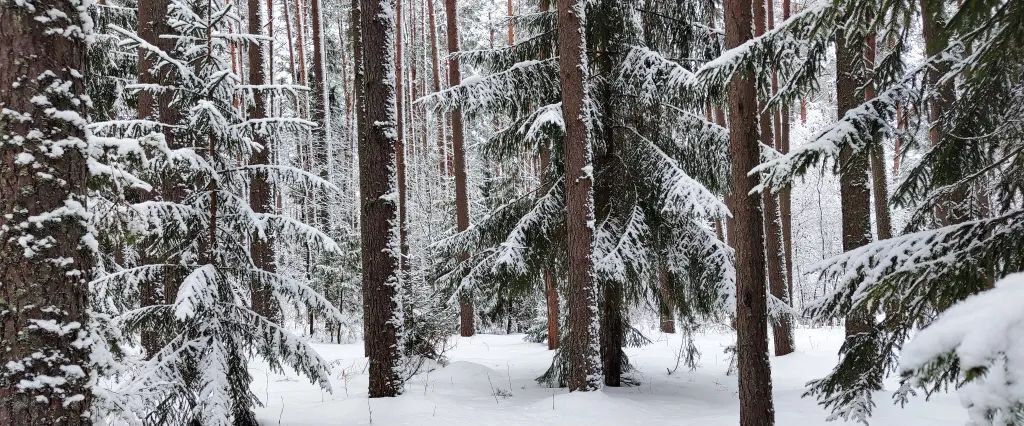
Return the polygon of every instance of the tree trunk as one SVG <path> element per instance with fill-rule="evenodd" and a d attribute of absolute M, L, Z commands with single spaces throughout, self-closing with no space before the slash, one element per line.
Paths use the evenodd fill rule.
<path fill-rule="evenodd" d="M 545 297 L 547 309 L 547 316 L 548 346 L 549 350 L 557 349 L 559 345 L 559 321 L 560 315 L 559 296 L 557 286 L 557 282 L 550 268 L 543 269 L 543 278 L 545 286 Z"/>
<path fill-rule="evenodd" d="M 673 334 L 676 332 L 674 315 L 675 311 L 675 305 L 669 283 L 670 276 L 667 265 L 663 265 L 659 266 L 658 281 L 659 306 L 660 326 L 660 330 L 664 333 Z"/>
<path fill-rule="evenodd" d="M 433 0 L 427 0 L 427 9 L 429 29 L 429 37 L 431 48 L 430 54 L 431 58 L 432 86 L 435 93 L 440 91 L 440 69 L 438 61 L 438 53 L 437 28 L 435 18 L 435 10 Z M 440 172 L 442 176 L 446 174 L 450 175 L 451 166 L 447 164 L 447 158 L 445 138 L 443 130 L 443 126 L 438 126 L 437 135 L 437 149 L 438 149 Z"/>
<path fill-rule="evenodd" d="M 545 293 L 547 306 L 548 344 L 549 350 L 557 349 L 559 345 L 560 310 L 557 283 L 552 266 L 548 265 L 544 268 Z M 548 177 L 548 173 L 551 162 L 551 152 L 549 146 L 543 146 L 540 148 L 539 161 L 539 172 L 541 181 L 544 182 L 545 193 L 548 191 L 553 183 Z M 539 8 L 541 12 L 548 12 L 550 9 L 550 0 L 539 0 Z M 539 59 L 545 59 L 550 57 L 550 49 L 543 49 Z"/>
<path fill-rule="evenodd" d="M 624 304 L 622 283 L 608 282 L 605 286 L 603 297 L 601 301 L 602 305 L 600 323 L 600 350 L 604 375 L 604 385 L 612 387 L 621 387 L 621 377 L 623 373 L 624 355 L 622 348 L 624 343 L 624 321 L 623 316 Z"/>
<path fill-rule="evenodd" d="M 782 245 L 782 235 L 777 196 L 769 191 L 763 191 L 761 195 L 764 212 L 765 252 L 767 264 L 767 276 L 771 295 L 783 301 L 788 301 L 784 255 Z M 774 347 L 776 356 L 782 356 L 793 352 L 792 320 L 789 315 L 777 315 L 772 325 Z M 753 9 L 755 25 L 755 36 L 760 36 L 765 33 L 768 19 L 773 18 L 772 8 L 765 8 L 765 0 L 760 0 L 754 3 Z M 769 111 L 761 114 L 759 118 L 760 140 L 765 146 L 775 147 L 773 127 L 773 113 Z M 773 74 L 772 93 L 776 90 Z"/>
<path fill-rule="evenodd" d="M 891 215 L 888 205 L 888 193 L 887 176 L 884 158 L 884 146 L 880 142 L 870 151 L 870 160 L 873 203 L 874 207 L 877 236 L 879 240 L 884 240 L 892 237 Z M 866 67 L 870 70 L 874 69 L 876 57 L 876 35 L 867 36 L 865 55 Z M 865 100 L 873 99 L 876 95 L 874 85 L 869 83 L 865 87 Z"/>
<path fill-rule="evenodd" d="M 840 152 L 840 162 L 845 166 L 840 169 L 840 184 L 842 215 L 843 251 L 849 251 L 869 243 L 871 239 L 870 216 L 870 189 L 868 185 L 869 161 L 867 151 L 862 151 L 855 154 L 847 147 Z M 842 117 L 847 111 L 858 106 L 864 100 L 864 64 L 863 37 L 852 37 L 848 40 L 843 30 L 836 33 L 836 84 L 838 117 Z M 871 315 L 867 311 L 850 312 L 846 320 L 846 335 L 850 336 L 871 330 Z"/>
<path fill-rule="evenodd" d="M 456 108 L 451 113 L 453 156 L 452 160 L 455 177 L 456 225 L 459 232 L 465 231 L 469 226 L 469 208 L 467 188 L 467 173 L 465 161 L 464 133 L 461 108 Z M 461 75 L 458 57 L 450 54 L 460 51 L 458 34 L 457 11 L 457 0 L 445 0 L 447 28 L 449 87 L 460 85 Z M 474 304 L 471 294 L 465 293 L 459 295 L 460 325 L 460 335 L 466 337 L 475 335 L 474 312 Z M 468 259 L 468 254 L 461 253 L 460 260 Z"/>
<path fill-rule="evenodd" d="M 351 18 L 350 31 L 352 39 L 353 63 L 353 91 L 354 95 L 353 104 L 353 109 L 355 113 L 355 137 L 357 141 L 357 150 L 362 148 L 367 132 L 367 127 L 365 123 L 365 85 L 363 57 L 363 50 L 361 22 L 361 0 L 351 0 Z M 363 320 L 364 353 L 369 355 L 370 349 L 368 322 Z"/>
<path fill-rule="evenodd" d="M 295 24 L 297 40 L 297 60 L 299 84 L 306 85 L 308 81 L 307 74 L 307 67 L 305 57 L 305 27 L 304 29 L 305 11 L 303 5 L 302 0 L 294 0 L 295 10 Z M 307 108 L 300 108 L 304 113 Z"/>
<path fill-rule="evenodd" d="M 397 167 L 397 179 L 399 203 L 399 217 L 401 264 L 401 269 L 407 273 L 409 269 L 409 253 L 407 221 L 407 194 L 404 123 L 403 100 L 403 81 L 404 77 L 402 60 L 403 56 L 403 49 L 401 0 L 396 0 L 395 11 L 395 72 L 396 110 L 398 119 L 396 123 L 397 138 L 395 147 Z"/>
<path fill-rule="evenodd" d="M 401 390 L 398 330 L 399 322 L 394 319 L 400 310 L 400 277 L 398 251 L 399 230 L 396 225 L 398 209 L 395 198 L 387 196 L 397 191 L 394 173 L 396 169 L 396 123 L 394 74 L 394 47 L 395 23 L 392 17 L 395 5 L 393 0 L 360 0 L 360 21 L 363 40 L 363 69 L 365 76 L 360 124 L 367 124 L 364 130 L 360 129 L 359 153 L 360 163 L 361 223 L 364 314 L 369 364 L 369 394 L 370 398 L 396 396 Z"/>
<path fill-rule="evenodd" d="M 593 155 L 588 133 L 587 111 L 584 107 L 588 102 L 585 40 L 583 30 L 586 16 L 582 0 L 558 0 L 557 5 L 559 64 L 559 74 L 562 93 L 562 108 L 565 125 L 564 141 L 566 176 L 566 228 L 568 235 L 568 348 L 569 361 L 568 384 L 570 391 L 587 391 L 597 389 L 599 373 L 595 310 L 597 300 L 593 272 L 593 236 L 594 210 L 593 187 Z"/>
<path fill-rule="evenodd" d="M 767 311 L 763 225 L 763 219 L 759 197 L 747 195 L 760 181 L 758 174 L 747 175 L 749 171 L 759 163 L 758 122 L 757 100 L 754 76 L 746 71 L 735 76 L 729 86 L 729 123 L 732 188 L 733 228 L 728 231 L 736 252 L 737 311 L 736 316 L 740 411 L 740 425 L 747 426 L 775 424 L 771 387 L 770 366 L 768 360 Z M 727 49 L 735 48 L 752 38 L 752 9 L 750 0 L 727 0 L 725 6 L 725 41 Z"/>
<path fill-rule="evenodd" d="M 91 400 L 88 336 L 88 286 L 93 266 L 86 224 L 86 191 L 89 174 L 84 141 L 87 98 L 84 79 L 88 31 L 74 2 L 42 0 L 31 3 L 35 12 L 28 12 L 28 6 L 7 2 L 0 5 L 0 185 L 0 366 L 0 425 L 89 425 L 88 411 Z M 40 16 L 61 17 L 47 21 Z M 84 34 L 68 28 L 84 29 Z M 23 383 L 42 385 L 22 387 Z M 54 148 L 64 146 L 62 154 Z"/>
<path fill-rule="evenodd" d="M 330 107 L 327 102 L 325 67 L 324 63 L 322 19 L 320 7 L 320 0 L 311 0 L 311 17 L 310 24 L 312 37 L 311 98 L 311 118 L 318 126 L 313 130 L 311 147 L 313 163 L 311 166 L 323 180 L 329 180 L 329 166 L 331 159 L 329 152 L 328 133 L 330 120 L 328 116 Z M 313 209 L 314 213 L 315 225 L 322 231 L 327 232 L 331 230 L 328 211 L 328 192 L 318 189 L 311 192 L 315 194 Z"/>
<path fill-rule="evenodd" d="M 794 258 L 792 239 L 793 234 L 792 225 L 792 188 L 789 184 L 779 191 L 779 207 L 782 226 L 782 232 L 785 257 L 788 299 L 791 306 L 795 306 L 793 286 L 794 279 L 793 268 L 793 256 Z M 787 154 L 790 150 L 790 139 L 791 117 L 790 104 L 786 103 L 782 108 L 781 114 L 780 127 L 781 132 L 778 139 L 776 148 L 783 154 Z M 791 5 L 790 0 L 783 0 L 783 21 L 788 20 L 791 12 Z"/>
<path fill-rule="evenodd" d="M 251 236 L 251 254 L 255 267 L 270 272 L 276 272 L 274 244 L 273 236 L 269 234 L 261 238 L 258 232 Z M 270 195 L 271 191 L 269 180 L 266 171 L 257 171 L 253 176 L 250 185 L 250 203 L 255 213 L 273 213 Z M 255 282 L 251 289 L 252 308 L 258 314 L 275 322 L 279 321 L 279 311 L 270 288 L 263 283 Z M 258 44 L 253 44 L 248 47 L 249 77 L 249 84 L 259 87 L 266 84 L 264 66 L 264 58 L 262 46 Z M 270 164 L 271 139 L 261 132 L 255 132 L 252 140 L 263 148 L 254 150 L 249 160 L 249 164 L 258 167 Z M 261 4 L 259 0 L 248 0 L 248 33 L 255 35 L 262 34 Z M 261 119 L 267 116 L 265 91 L 258 88 L 253 90 L 253 101 L 249 106 L 248 115 L 249 119 Z"/>

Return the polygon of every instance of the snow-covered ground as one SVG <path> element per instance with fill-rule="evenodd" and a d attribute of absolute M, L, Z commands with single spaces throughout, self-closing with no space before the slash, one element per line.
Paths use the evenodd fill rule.
<path fill-rule="evenodd" d="M 738 425 L 737 377 L 726 375 L 728 359 L 723 350 L 733 338 L 727 333 L 703 333 L 695 339 L 702 354 L 701 365 L 693 372 L 682 366 L 672 374 L 680 344 L 680 337 L 651 331 L 652 344 L 642 348 L 626 349 L 631 361 L 638 369 L 634 374 L 643 384 L 637 387 L 605 388 L 598 392 L 570 394 L 564 390 L 542 387 L 533 380 L 548 368 L 552 354 L 544 344 L 524 343 L 522 335 L 480 335 L 470 338 L 453 338 L 449 365 L 415 377 L 407 384 L 404 395 L 396 398 L 367 399 L 366 359 L 362 357 L 362 344 L 315 345 L 324 358 L 335 363 L 334 394 L 326 393 L 297 376 L 268 374 L 264 368 L 253 367 L 253 392 L 267 404 L 256 411 L 262 424 L 307 425 L 596 425 Z M 833 366 L 842 337 L 842 329 L 801 329 L 796 332 L 797 353 L 772 360 L 776 418 L 778 425 L 811 425 L 842 424 L 825 422 L 826 412 L 812 400 L 801 398 L 806 381 L 823 376 Z M 889 390 L 878 393 L 873 425 L 928 426 L 965 424 L 967 418 L 955 395 L 936 395 L 929 401 L 915 399 L 903 409 L 890 403 L 892 384 Z"/>

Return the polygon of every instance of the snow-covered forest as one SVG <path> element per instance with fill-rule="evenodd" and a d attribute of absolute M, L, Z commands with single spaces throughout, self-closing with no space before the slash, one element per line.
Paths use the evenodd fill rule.
<path fill-rule="evenodd" d="M 770 425 L 777 424 L 1024 425 L 1024 0 L 0 0 L 0 425 L 420 425 Z"/>

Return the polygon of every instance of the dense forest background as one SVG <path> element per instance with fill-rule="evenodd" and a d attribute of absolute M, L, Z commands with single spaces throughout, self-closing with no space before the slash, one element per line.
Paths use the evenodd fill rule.
<path fill-rule="evenodd" d="M 536 372 L 536 385 L 581 392 L 643 385 L 626 349 L 648 347 L 653 331 L 680 336 L 675 365 L 698 368 L 702 335 L 727 334 L 728 373 L 736 375 L 740 425 L 774 424 L 771 359 L 802 350 L 793 330 L 842 329 L 841 347 L 831 371 L 807 383 L 803 397 L 819 404 L 828 419 L 868 423 L 876 406 L 957 391 L 972 424 L 1024 424 L 1024 278 L 1024 146 L 1021 131 L 1024 2 L 1012 0 L 641 0 L 351 0 L 0 0 L 0 424 L 258 424 L 255 409 L 269 402 L 254 389 L 254 368 L 295 373 L 328 391 L 342 373 L 317 348 L 362 342 L 368 398 L 394 397 L 447 364 L 455 341 L 479 334 L 517 335 L 548 346 L 551 364 Z"/>

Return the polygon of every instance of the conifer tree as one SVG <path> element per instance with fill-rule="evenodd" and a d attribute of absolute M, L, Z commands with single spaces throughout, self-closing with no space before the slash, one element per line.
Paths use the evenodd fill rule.
<path fill-rule="evenodd" d="M 362 64 L 365 77 L 360 112 L 364 115 L 359 124 L 366 126 L 359 140 L 363 288 L 365 335 L 370 377 L 369 390 L 370 397 L 391 397 L 401 393 L 400 361 L 401 311 L 400 235 L 397 228 L 398 210 L 396 147 L 396 125 L 398 118 L 395 108 L 395 57 L 394 52 L 396 36 L 394 16 L 395 4 L 393 0 L 361 0 L 360 5 L 360 33 L 362 48 Z"/>
<path fill-rule="evenodd" d="M 594 390 L 598 385 L 595 380 L 601 368 L 597 362 L 597 319 L 594 314 L 597 298 L 593 272 L 594 238 L 593 160 L 590 123 L 586 109 L 589 102 L 587 83 L 587 55 L 583 29 L 586 22 L 585 2 L 581 1 L 559 0 L 557 5 L 558 25 L 559 75 L 562 97 L 562 115 L 565 125 L 564 145 L 566 174 L 565 188 L 566 210 L 566 231 L 568 235 L 568 327 L 567 331 L 569 364 L 568 385 L 570 390 L 581 391 Z"/>
<path fill-rule="evenodd" d="M 740 425 L 774 425 L 774 413 L 771 389 L 770 365 L 767 358 L 767 311 L 763 221 L 759 199 L 749 194 L 759 183 L 759 176 L 748 172 L 757 164 L 759 156 L 758 110 L 754 75 L 748 70 L 732 77 L 729 86 L 729 127 L 733 202 L 731 206 L 735 225 L 732 244 L 736 251 L 736 319 L 740 412 Z M 728 0 L 725 6 L 725 47 L 730 50 L 752 39 L 752 9 L 750 0 Z"/>

